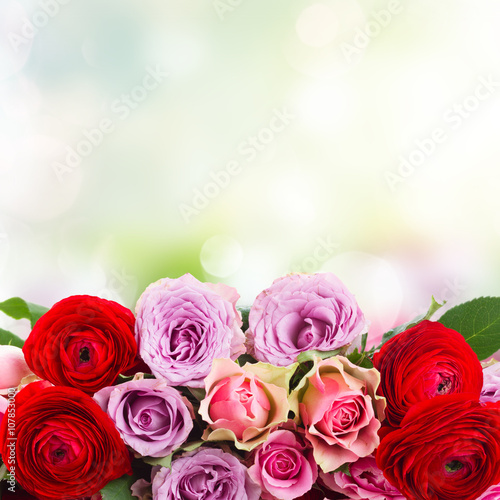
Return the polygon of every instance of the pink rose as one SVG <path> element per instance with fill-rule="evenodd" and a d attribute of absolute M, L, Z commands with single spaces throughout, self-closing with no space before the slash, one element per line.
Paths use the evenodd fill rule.
<path fill-rule="evenodd" d="M 380 381 L 380 375 L 377 370 L 358 367 L 342 356 L 336 356 L 323 360 L 315 357 L 315 365 L 298 386 L 300 416 L 306 429 L 306 436 L 313 445 L 315 460 L 324 472 L 331 472 L 346 463 L 354 462 L 359 458 L 371 454 L 379 444 L 378 430 L 384 417 L 385 399 L 375 395 Z"/>
<path fill-rule="evenodd" d="M 250 450 L 266 440 L 271 428 L 286 421 L 290 407 L 288 399 L 288 383 L 295 367 L 291 369 L 276 367 L 262 363 L 252 364 L 248 363 L 242 367 L 229 359 L 216 359 L 213 364 L 211 372 L 205 379 L 206 393 L 205 399 L 201 401 L 199 412 L 205 422 L 209 424 L 203 435 L 203 439 L 214 441 L 227 440 L 234 441 L 236 447 L 245 450 Z"/>
<path fill-rule="evenodd" d="M 0 395 L 6 395 L 9 388 L 13 388 L 18 386 L 23 378 L 32 374 L 25 360 L 22 349 L 18 347 L 10 345 L 0 345 Z"/>
<path fill-rule="evenodd" d="M 295 499 L 310 491 L 318 475 L 318 467 L 314 459 L 311 445 L 304 437 L 302 432 L 279 428 L 275 428 L 270 433 L 267 441 L 255 450 L 254 463 L 249 469 L 249 475 L 262 489 L 261 499 L 266 500 L 290 500 Z"/>
<path fill-rule="evenodd" d="M 305 274 L 298 273 L 285 276 L 274 281 L 270 287 L 259 294 L 253 304 L 249 315 L 248 346 L 257 360 L 280 366 L 285 366 L 295 362 L 300 353 L 308 350 L 329 351 L 351 344 L 358 335 L 363 332 L 366 326 L 366 321 L 354 297 L 339 279 L 331 273 Z"/>
<path fill-rule="evenodd" d="M 498 484 L 492 486 L 485 491 L 482 495 L 477 498 L 477 500 L 500 500 L 500 484 Z"/>

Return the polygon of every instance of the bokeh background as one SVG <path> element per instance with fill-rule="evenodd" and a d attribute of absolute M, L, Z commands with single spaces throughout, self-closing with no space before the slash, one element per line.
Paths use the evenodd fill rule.
<path fill-rule="evenodd" d="M 48 306 L 70 294 L 89 293 L 118 301 L 132 308 L 146 285 L 162 277 L 176 277 L 188 272 L 205 281 L 222 281 L 238 288 L 242 304 L 248 304 L 277 277 L 292 271 L 331 271 L 338 275 L 356 296 L 371 324 L 372 336 L 427 309 L 431 295 L 452 305 L 477 296 L 500 294 L 500 198 L 499 194 L 500 124 L 500 5 L 499 1 L 417 0 L 134 0 L 0 0 L 0 301 L 15 295 Z M 0 326 L 11 330 L 27 329 L 1 317 Z"/>

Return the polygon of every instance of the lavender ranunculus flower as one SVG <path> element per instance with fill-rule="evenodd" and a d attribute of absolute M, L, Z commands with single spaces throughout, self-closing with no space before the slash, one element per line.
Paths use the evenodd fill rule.
<path fill-rule="evenodd" d="M 275 280 L 271 286 L 259 294 L 251 308 L 249 316 L 248 344 L 256 359 L 279 366 L 285 366 L 293 363 L 301 352 L 309 350 L 330 351 L 349 344 L 366 328 L 365 319 L 354 297 L 337 277 L 331 273 L 291 274 Z"/>
<path fill-rule="evenodd" d="M 153 477 L 153 500 L 258 500 L 260 496 L 260 488 L 250 479 L 246 467 L 234 456 L 219 449 L 213 448 L 199 448 L 198 450 L 188 453 L 173 461 L 171 469 L 163 468 Z"/>
<path fill-rule="evenodd" d="M 141 379 L 102 389 L 95 394 L 94 398 L 101 407 L 112 419 L 126 444 L 134 450 L 144 456 L 159 457 L 165 457 L 186 442 L 193 425 L 194 412 L 191 403 L 175 389 L 168 386 L 165 381 L 153 379 Z"/>
<path fill-rule="evenodd" d="M 209 374 L 214 358 L 230 358 L 234 360 L 245 351 L 241 317 L 235 306 L 239 296 L 234 288 L 221 284 L 202 283 L 189 274 L 176 279 L 162 279 L 150 285 L 143 293 L 136 306 L 136 337 L 141 357 L 157 378 L 164 378 L 172 385 L 200 388 L 204 386 L 204 378 Z"/>
<path fill-rule="evenodd" d="M 343 494 L 352 500 L 405 500 L 405 497 L 393 486 L 385 479 L 381 470 L 377 467 L 375 458 L 372 456 L 366 456 L 349 465 L 351 476 L 343 472 L 324 473 L 320 472 L 320 477 L 323 484 L 332 491 Z"/>
<path fill-rule="evenodd" d="M 480 396 L 480 402 L 492 402 L 500 400 L 500 361 L 483 369 L 483 385 Z"/>

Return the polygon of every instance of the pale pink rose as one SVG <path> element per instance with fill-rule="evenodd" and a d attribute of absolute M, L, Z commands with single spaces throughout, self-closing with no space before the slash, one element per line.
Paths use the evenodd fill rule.
<path fill-rule="evenodd" d="M 331 472 L 346 463 L 354 462 L 359 458 L 371 454 L 379 444 L 378 430 L 384 417 L 385 399 L 375 395 L 381 376 L 377 370 L 358 367 L 342 356 L 336 356 L 323 360 L 316 358 L 314 367 L 306 376 L 298 387 L 300 416 L 306 429 L 306 436 L 312 444 L 316 461 L 324 472 Z"/>
<path fill-rule="evenodd" d="M 9 388 L 17 388 L 23 378 L 32 374 L 25 360 L 23 352 L 21 348 L 10 345 L 0 345 L 0 395 L 6 395 Z"/>
<path fill-rule="evenodd" d="M 252 364 L 248 363 L 242 367 L 229 359 L 216 359 L 213 364 L 211 372 L 205 379 L 206 393 L 205 399 L 201 401 L 199 412 L 204 421 L 209 424 L 203 435 L 203 439 L 212 441 L 229 440 L 234 441 L 236 447 L 245 450 L 250 450 L 266 440 L 271 428 L 286 421 L 290 407 L 288 399 L 288 383 L 294 369 L 276 367 L 262 363 Z"/>
<path fill-rule="evenodd" d="M 266 500 L 290 500 L 295 499 L 310 491 L 318 475 L 318 467 L 313 456 L 311 444 L 306 440 L 302 429 L 275 428 L 271 431 L 267 440 L 254 451 L 253 460 L 254 464 L 249 468 L 249 475 L 262 489 L 261 499 Z"/>
<path fill-rule="evenodd" d="M 0 424 L 1 422 L 9 405 L 8 400 L 1 396 L 0 396 Z"/>

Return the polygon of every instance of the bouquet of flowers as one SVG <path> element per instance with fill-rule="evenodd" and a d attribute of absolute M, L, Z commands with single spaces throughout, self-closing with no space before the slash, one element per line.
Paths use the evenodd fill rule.
<path fill-rule="evenodd" d="M 480 363 L 500 349 L 500 298 L 479 298 L 449 309 L 437 322 L 431 319 L 441 305 L 433 300 L 428 313 L 386 332 L 379 346 L 367 347 L 368 324 L 353 295 L 333 273 L 286 275 L 259 294 L 250 308 L 237 308 L 237 290 L 224 284 L 203 283 L 188 274 L 176 279 L 164 278 L 150 285 L 141 295 L 134 313 L 116 302 L 85 295 L 66 297 L 48 310 L 15 297 L 0 303 L 0 310 L 15 319 L 28 318 L 33 327 L 25 343 L 9 331 L 0 330 L 0 422 L 1 483 L 4 498 L 33 498 L 41 500 L 162 500 L 425 499 L 500 500 L 500 363 Z"/>

